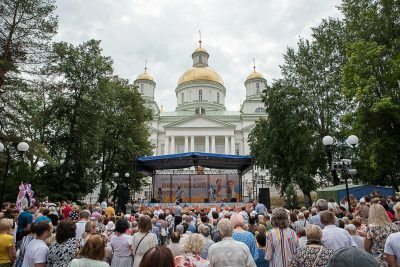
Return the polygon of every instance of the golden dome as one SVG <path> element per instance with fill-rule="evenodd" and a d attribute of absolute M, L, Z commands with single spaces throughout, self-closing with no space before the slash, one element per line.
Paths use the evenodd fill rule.
<path fill-rule="evenodd" d="M 258 78 L 264 79 L 264 78 L 262 74 L 255 71 L 253 72 L 248 76 L 246 80 L 248 80 Z"/>
<path fill-rule="evenodd" d="M 137 76 L 136 80 L 149 80 L 154 82 L 153 76 L 152 78 L 146 71 L 145 73 L 143 73 L 138 76 Z"/>
<path fill-rule="evenodd" d="M 203 52 L 208 54 L 208 53 L 204 48 L 200 47 L 198 47 L 193 53 L 193 54 L 197 52 Z"/>
<path fill-rule="evenodd" d="M 195 67 L 188 70 L 179 78 L 178 82 L 178 86 L 183 83 L 191 81 L 203 80 L 208 81 L 212 81 L 218 83 L 222 85 L 224 84 L 222 78 L 212 69 L 208 67 L 199 67 L 197 68 Z"/>

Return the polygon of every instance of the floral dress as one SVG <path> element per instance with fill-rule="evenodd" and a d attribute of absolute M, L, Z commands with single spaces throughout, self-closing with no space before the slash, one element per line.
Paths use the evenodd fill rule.
<path fill-rule="evenodd" d="M 198 255 L 191 253 L 187 253 L 185 254 L 180 256 L 176 256 L 174 260 L 174 266 L 177 267 L 208 267 L 210 262 L 209 261 L 202 258 Z"/>
<path fill-rule="evenodd" d="M 387 237 L 392 233 L 395 233 L 399 231 L 399 229 L 395 224 L 391 223 L 383 227 L 381 226 L 373 225 L 369 225 L 367 229 L 367 231 L 366 238 L 372 241 L 372 245 L 371 250 L 370 252 L 373 257 L 379 260 L 380 266 L 387 266 L 384 255 L 384 248 Z"/>
<path fill-rule="evenodd" d="M 335 252 L 331 249 L 327 249 L 322 247 L 312 246 L 303 246 L 305 247 L 301 247 L 297 248 L 296 253 L 292 258 L 290 265 L 290 266 L 295 267 L 299 266 L 303 267 L 321 266 L 325 266 L 329 263 L 330 258 L 334 253 Z M 321 254 L 320 252 L 321 249 Z M 315 266 L 314 264 L 315 261 Z"/>
<path fill-rule="evenodd" d="M 72 259 L 76 258 L 78 253 L 83 246 L 85 242 L 81 239 L 77 239 L 74 237 L 60 244 L 56 242 L 55 244 L 50 245 L 48 253 L 47 260 L 48 266 L 63 267 L 67 267 L 69 263 Z"/>

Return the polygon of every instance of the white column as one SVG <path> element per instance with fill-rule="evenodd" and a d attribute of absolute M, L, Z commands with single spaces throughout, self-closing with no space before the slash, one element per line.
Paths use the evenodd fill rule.
<path fill-rule="evenodd" d="M 165 142 L 164 155 L 165 155 L 169 154 L 169 136 L 165 136 Z"/>
<path fill-rule="evenodd" d="M 185 135 L 185 139 L 184 152 L 189 152 L 189 143 L 188 138 L 190 137 L 186 136 Z"/>
<path fill-rule="evenodd" d="M 236 154 L 235 151 L 235 137 L 234 135 L 230 137 L 231 141 L 231 147 L 230 152 L 231 150 L 231 155 L 235 155 Z"/>
<path fill-rule="evenodd" d="M 245 155 L 249 155 L 248 148 L 248 140 L 249 139 L 245 138 L 243 144 L 243 154 Z"/>
<path fill-rule="evenodd" d="M 211 136 L 211 153 L 216 153 L 216 149 L 215 136 Z"/>
<path fill-rule="evenodd" d="M 194 152 L 195 150 L 195 146 L 194 148 L 195 145 L 194 140 L 194 136 L 191 136 L 191 139 L 190 152 Z"/>
<path fill-rule="evenodd" d="M 171 136 L 171 148 L 170 151 L 171 149 L 171 154 L 175 154 L 175 136 Z"/>
<path fill-rule="evenodd" d="M 209 141 L 209 136 L 205 136 L 205 152 L 208 153 L 210 152 L 209 146 L 210 148 Z"/>
<path fill-rule="evenodd" d="M 225 136 L 225 147 L 224 145 L 225 154 L 229 154 L 229 141 L 228 136 Z"/>

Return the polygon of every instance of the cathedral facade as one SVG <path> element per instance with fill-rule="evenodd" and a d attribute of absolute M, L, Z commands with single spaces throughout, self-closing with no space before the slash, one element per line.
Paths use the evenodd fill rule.
<path fill-rule="evenodd" d="M 162 155 L 189 152 L 204 152 L 224 154 L 250 155 L 248 137 L 257 120 L 266 116 L 262 101 L 262 92 L 266 87 L 266 81 L 263 75 L 254 70 L 244 81 L 244 88 L 246 92 L 246 99 L 242 102 L 240 111 L 228 111 L 225 106 L 225 98 L 229 90 L 224 85 L 223 78 L 208 65 L 209 53 L 201 46 L 192 53 L 193 66 L 181 75 L 175 88 L 176 104 L 175 111 L 169 112 L 162 111 L 154 99 L 156 88 L 156 83 L 152 76 L 146 71 L 135 79 L 134 83 L 145 100 L 148 106 L 152 108 L 154 114 L 150 129 L 150 140 L 154 147 L 154 155 Z"/>
<path fill-rule="evenodd" d="M 216 71 L 209 67 L 209 53 L 202 47 L 200 40 L 199 46 L 192 54 L 192 67 L 182 73 L 175 88 L 176 106 L 174 111 L 163 111 L 154 100 L 154 95 L 156 91 L 156 81 L 146 70 L 136 78 L 134 82 L 146 103 L 153 111 L 153 118 L 150 129 L 150 141 L 154 148 L 153 155 L 163 155 L 188 152 L 205 152 L 222 154 L 249 155 L 250 151 L 248 140 L 250 133 L 255 126 L 256 121 L 266 116 L 261 94 L 266 87 L 266 80 L 261 73 L 255 71 L 255 66 L 252 73 L 243 76 L 244 84 L 243 88 L 246 92 L 246 98 L 241 104 L 240 111 L 227 111 L 225 104 L 225 98 L 230 89 L 225 87 L 223 79 Z M 251 196 L 251 187 L 257 187 L 252 180 L 254 176 L 251 171 L 243 177 L 244 196 Z"/>

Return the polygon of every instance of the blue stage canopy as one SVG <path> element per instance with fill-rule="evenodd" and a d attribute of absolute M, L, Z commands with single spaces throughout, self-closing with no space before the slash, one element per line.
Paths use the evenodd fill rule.
<path fill-rule="evenodd" d="M 147 171 L 145 172 L 151 173 L 156 170 L 171 169 L 177 169 L 188 168 L 194 166 L 199 166 L 216 169 L 235 169 L 242 173 L 246 172 L 254 163 L 254 156 L 242 156 L 221 154 L 194 152 L 187 152 L 189 153 L 184 153 L 156 156 L 141 157 L 136 160 L 138 170 Z"/>

